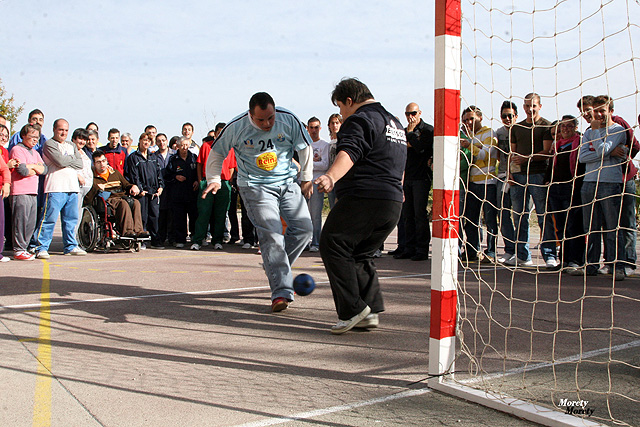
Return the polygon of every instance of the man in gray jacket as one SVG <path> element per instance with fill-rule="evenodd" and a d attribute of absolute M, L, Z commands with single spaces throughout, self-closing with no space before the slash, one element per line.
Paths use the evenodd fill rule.
<path fill-rule="evenodd" d="M 78 203 L 77 199 L 80 186 L 84 181 L 82 174 L 83 162 L 76 146 L 71 142 L 66 140 L 70 126 L 65 119 L 57 119 L 54 123 L 53 127 L 54 137 L 45 142 L 43 149 L 43 159 L 48 168 L 48 172 L 45 178 L 45 199 L 42 218 L 34 234 L 37 247 L 36 257 L 40 259 L 48 259 L 50 256 L 48 252 L 57 219 L 60 215 L 62 228 L 65 255 L 86 255 L 85 251 L 79 248 L 75 236 L 75 227 L 78 220 Z"/>

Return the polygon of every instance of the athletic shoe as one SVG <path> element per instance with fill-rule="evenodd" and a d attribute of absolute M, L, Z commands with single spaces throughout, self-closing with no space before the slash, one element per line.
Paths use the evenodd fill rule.
<path fill-rule="evenodd" d="M 485 253 L 481 261 L 482 264 L 494 264 L 495 262 L 495 257 L 493 257 Z"/>
<path fill-rule="evenodd" d="M 214 250 L 222 250 L 223 248 L 222 244 L 220 243 L 216 243 L 214 246 Z"/>
<path fill-rule="evenodd" d="M 310 252 L 319 252 L 319 247 L 317 246 L 311 246 L 310 248 Z"/>
<path fill-rule="evenodd" d="M 533 264 L 532 260 L 523 260 L 519 259 L 515 254 L 513 257 L 506 261 L 505 262 L 504 264 L 510 266 L 532 266 Z"/>
<path fill-rule="evenodd" d="M 369 315 L 371 311 L 370 307 L 366 306 L 360 313 L 347 320 L 339 320 L 335 325 L 331 327 L 331 333 L 336 335 L 345 333 L 350 330 Z"/>
<path fill-rule="evenodd" d="M 597 270 L 598 274 L 603 275 L 611 274 L 610 266 L 606 265 Z"/>
<path fill-rule="evenodd" d="M 50 257 L 49 253 L 45 250 L 44 250 L 37 252 L 36 257 L 38 259 L 49 259 Z"/>
<path fill-rule="evenodd" d="M 147 231 L 144 231 L 137 233 L 137 237 L 140 238 L 146 238 L 150 236 L 150 235 Z"/>
<path fill-rule="evenodd" d="M 630 267 L 625 267 L 624 270 L 625 274 L 627 277 L 631 277 L 638 276 L 638 274 L 636 270 Z"/>
<path fill-rule="evenodd" d="M 151 244 L 150 247 L 151 249 L 155 249 L 160 250 L 165 249 L 165 247 L 163 245 L 159 244 Z"/>
<path fill-rule="evenodd" d="M 208 240 L 207 242 L 206 238 L 202 243 L 202 247 L 205 247 L 209 245 L 210 244 Z"/>
<path fill-rule="evenodd" d="M 242 249 L 251 249 L 252 247 L 253 246 L 249 243 L 244 243 L 242 247 Z"/>
<path fill-rule="evenodd" d="M 5 263 L 10 261 L 10 258 L 6 256 L 2 256 L 4 257 L 0 258 L 0 263 Z"/>
<path fill-rule="evenodd" d="M 379 315 L 376 313 L 370 313 L 370 314 L 365 317 L 365 318 L 355 325 L 355 327 L 360 328 L 377 328 L 379 324 Z"/>
<path fill-rule="evenodd" d="M 515 254 L 506 253 L 497 258 L 497 262 L 500 263 L 505 263 L 512 258 L 516 257 L 515 256 Z"/>
<path fill-rule="evenodd" d="M 82 256 L 87 255 L 87 252 L 80 248 L 81 247 L 76 246 L 70 251 L 64 254 L 67 255 L 73 255 Z"/>
<path fill-rule="evenodd" d="M 147 248 L 147 247 L 145 243 L 141 243 L 140 246 L 140 250 L 146 250 Z"/>
<path fill-rule="evenodd" d="M 279 312 L 284 310 L 288 307 L 289 303 L 287 299 L 283 297 L 276 297 L 272 302 L 272 312 Z"/>
<path fill-rule="evenodd" d="M 374 252 L 373 257 L 376 258 L 380 258 L 382 255 L 382 251 L 379 249 L 378 249 Z"/>
<path fill-rule="evenodd" d="M 614 278 L 616 281 L 620 281 L 624 280 L 625 276 L 625 271 L 622 269 L 616 269 L 615 271 Z"/>
<path fill-rule="evenodd" d="M 201 245 L 197 244 L 198 243 L 193 243 L 190 248 L 192 250 L 199 251 L 201 249 Z"/>
<path fill-rule="evenodd" d="M 554 258 L 548 258 L 545 262 L 547 270 L 548 269 L 555 269 L 557 268 L 559 264 L 557 260 Z"/>
<path fill-rule="evenodd" d="M 174 244 L 175 248 L 184 248 L 185 244 L 183 243 L 176 243 Z"/>
<path fill-rule="evenodd" d="M 564 270 L 565 273 L 570 274 L 577 269 L 581 268 L 580 267 L 579 265 L 573 262 L 569 262 L 567 266 Z"/>
<path fill-rule="evenodd" d="M 14 256 L 14 260 L 26 261 L 30 261 L 35 260 L 35 255 L 29 253 L 25 251 L 17 252 Z"/>

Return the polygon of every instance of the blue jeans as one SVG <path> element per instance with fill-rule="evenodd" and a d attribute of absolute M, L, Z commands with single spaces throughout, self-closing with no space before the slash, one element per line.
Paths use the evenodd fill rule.
<path fill-rule="evenodd" d="M 52 240 L 54 229 L 58 216 L 60 216 L 61 220 L 62 231 L 64 247 L 64 253 L 68 253 L 78 245 L 75 236 L 75 228 L 78 221 L 79 212 L 78 209 L 78 193 L 72 192 L 53 192 L 51 193 L 46 193 L 42 213 L 42 219 L 34 234 L 38 251 L 48 251 Z"/>
<path fill-rule="evenodd" d="M 279 297 L 283 297 L 289 300 L 294 300 L 293 279 L 291 266 L 300 255 L 311 238 L 313 228 L 309 212 L 305 200 L 297 183 L 292 182 L 287 184 L 277 185 L 243 186 L 239 187 L 239 191 L 247 209 L 247 213 L 257 232 L 265 270 L 272 293 L 272 300 Z M 287 224 L 286 231 L 283 236 L 281 217 Z"/>
<path fill-rule="evenodd" d="M 512 217 L 511 197 L 509 192 L 503 192 L 504 182 L 498 179 L 496 185 L 496 206 L 499 211 L 500 231 L 502 235 L 504 243 L 504 250 L 505 254 L 515 254 L 515 230 Z"/>
<path fill-rule="evenodd" d="M 311 246 L 319 247 L 320 238 L 322 227 L 322 213 L 324 202 L 325 193 L 319 192 L 317 184 L 313 184 L 313 193 L 308 201 L 309 209 L 313 226 L 313 233 L 312 235 Z"/>
<path fill-rule="evenodd" d="M 622 209 L 620 221 L 621 231 L 624 247 L 621 258 L 624 262 L 624 266 L 636 269 L 635 264 L 637 260 L 636 249 L 635 249 L 637 237 L 636 224 L 636 213 L 635 200 L 636 186 L 635 181 L 632 179 L 625 183 L 624 194 L 622 202 Z"/>
<path fill-rule="evenodd" d="M 476 183 L 470 182 L 466 196 L 465 214 L 465 220 L 466 249 L 467 255 L 472 257 L 477 256 L 480 251 L 480 242 L 481 228 L 480 217 L 481 211 L 483 211 L 487 228 L 487 249 L 486 253 L 491 257 L 495 257 L 496 247 L 496 242 L 498 230 L 496 203 L 496 184 Z"/>
<path fill-rule="evenodd" d="M 623 251 L 624 245 L 622 235 L 617 229 L 620 216 L 623 188 L 623 183 L 584 182 L 581 190 L 582 200 L 584 205 L 583 210 L 584 228 L 589 231 L 587 241 L 587 274 L 595 274 L 599 266 L 601 251 L 601 236 L 604 236 L 605 250 L 605 263 L 617 269 L 623 269 L 624 265 L 619 261 L 623 259 Z"/>
<path fill-rule="evenodd" d="M 516 231 L 516 249 L 517 257 L 522 260 L 527 261 L 531 259 L 531 254 L 529 248 L 529 216 L 530 208 L 529 197 L 533 198 L 539 226 L 543 231 L 540 246 L 542 256 L 545 261 L 550 258 L 557 258 L 555 246 L 555 238 L 553 228 L 549 221 L 545 221 L 545 217 L 547 196 L 547 188 L 544 184 L 544 174 L 512 174 L 515 184 L 511 186 L 510 191 Z"/>

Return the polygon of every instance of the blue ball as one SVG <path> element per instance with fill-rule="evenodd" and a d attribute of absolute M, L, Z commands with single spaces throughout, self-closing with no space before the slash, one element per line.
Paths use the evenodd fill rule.
<path fill-rule="evenodd" d="M 304 296 L 308 295 L 312 293 L 315 287 L 315 282 L 313 278 L 309 275 L 304 273 L 295 277 L 293 284 L 294 289 L 297 295 Z"/>

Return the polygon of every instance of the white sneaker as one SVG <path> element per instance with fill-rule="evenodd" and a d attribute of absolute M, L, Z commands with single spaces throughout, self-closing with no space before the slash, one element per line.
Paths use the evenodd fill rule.
<path fill-rule="evenodd" d="M 49 259 L 50 257 L 49 253 L 47 251 L 43 250 L 38 252 L 37 251 L 36 258 L 41 259 Z"/>
<path fill-rule="evenodd" d="M 10 261 L 12 259 L 8 258 L 10 257 L 4 256 L 1 258 L 0 259 L 0 263 L 5 263 Z"/>
<path fill-rule="evenodd" d="M 580 267 L 574 269 L 568 270 L 568 274 L 572 276 L 583 276 L 585 273 L 584 269 Z"/>
<path fill-rule="evenodd" d="M 185 244 L 183 243 L 176 243 L 174 244 L 175 248 L 184 248 Z"/>
<path fill-rule="evenodd" d="M 580 267 L 577 263 L 571 262 L 569 262 L 567 266 L 564 268 L 564 272 L 571 275 L 574 271 L 580 268 Z"/>
<path fill-rule="evenodd" d="M 597 270 L 598 274 L 603 275 L 611 274 L 610 267 L 607 265 L 606 265 Z"/>
<path fill-rule="evenodd" d="M 199 251 L 201 249 L 201 245 L 197 244 L 198 243 L 193 243 L 190 248 L 192 250 Z"/>
<path fill-rule="evenodd" d="M 376 258 L 380 258 L 382 255 L 382 253 L 380 249 L 378 249 L 374 252 L 373 257 Z"/>
<path fill-rule="evenodd" d="M 367 317 L 371 311 L 370 307 L 366 306 L 360 313 L 347 320 L 338 320 L 337 324 L 331 327 L 331 334 L 342 334 L 350 330 L 354 327 L 361 321 Z"/>
<path fill-rule="evenodd" d="M 557 268 L 559 264 L 557 260 L 554 258 L 548 258 L 545 262 L 547 270 L 548 269 L 553 269 Z"/>
<path fill-rule="evenodd" d="M 141 243 L 140 246 L 140 250 L 146 250 L 147 248 L 146 243 Z"/>
<path fill-rule="evenodd" d="M 379 315 L 376 313 L 370 313 L 370 314 L 365 317 L 365 318 L 355 325 L 355 327 L 360 328 L 377 328 L 379 324 Z"/>
<path fill-rule="evenodd" d="M 506 254 L 498 260 L 501 263 L 511 266 L 515 266 L 517 262 L 517 256 L 514 254 Z"/>
<path fill-rule="evenodd" d="M 624 270 L 625 274 L 627 277 L 631 277 L 638 276 L 638 274 L 636 270 L 630 267 L 625 267 Z M 0 261 L 2 261 L 1 259 Z"/>
<path fill-rule="evenodd" d="M 246 244 L 243 244 L 242 249 L 251 249 L 252 247 L 252 245 L 248 243 L 244 243 Z"/>
<path fill-rule="evenodd" d="M 222 244 L 218 243 L 217 242 L 214 246 L 214 250 L 222 250 L 223 248 Z"/>
<path fill-rule="evenodd" d="M 310 248 L 310 252 L 319 252 L 319 247 L 315 246 L 311 246 Z"/>
<path fill-rule="evenodd" d="M 80 248 L 81 247 L 76 246 L 70 251 L 64 254 L 67 255 L 73 255 L 82 256 L 87 255 L 87 252 Z"/>
<path fill-rule="evenodd" d="M 530 260 L 523 260 L 519 259 L 514 253 L 513 257 L 503 263 L 506 265 L 513 266 L 532 266 L 534 261 Z"/>

